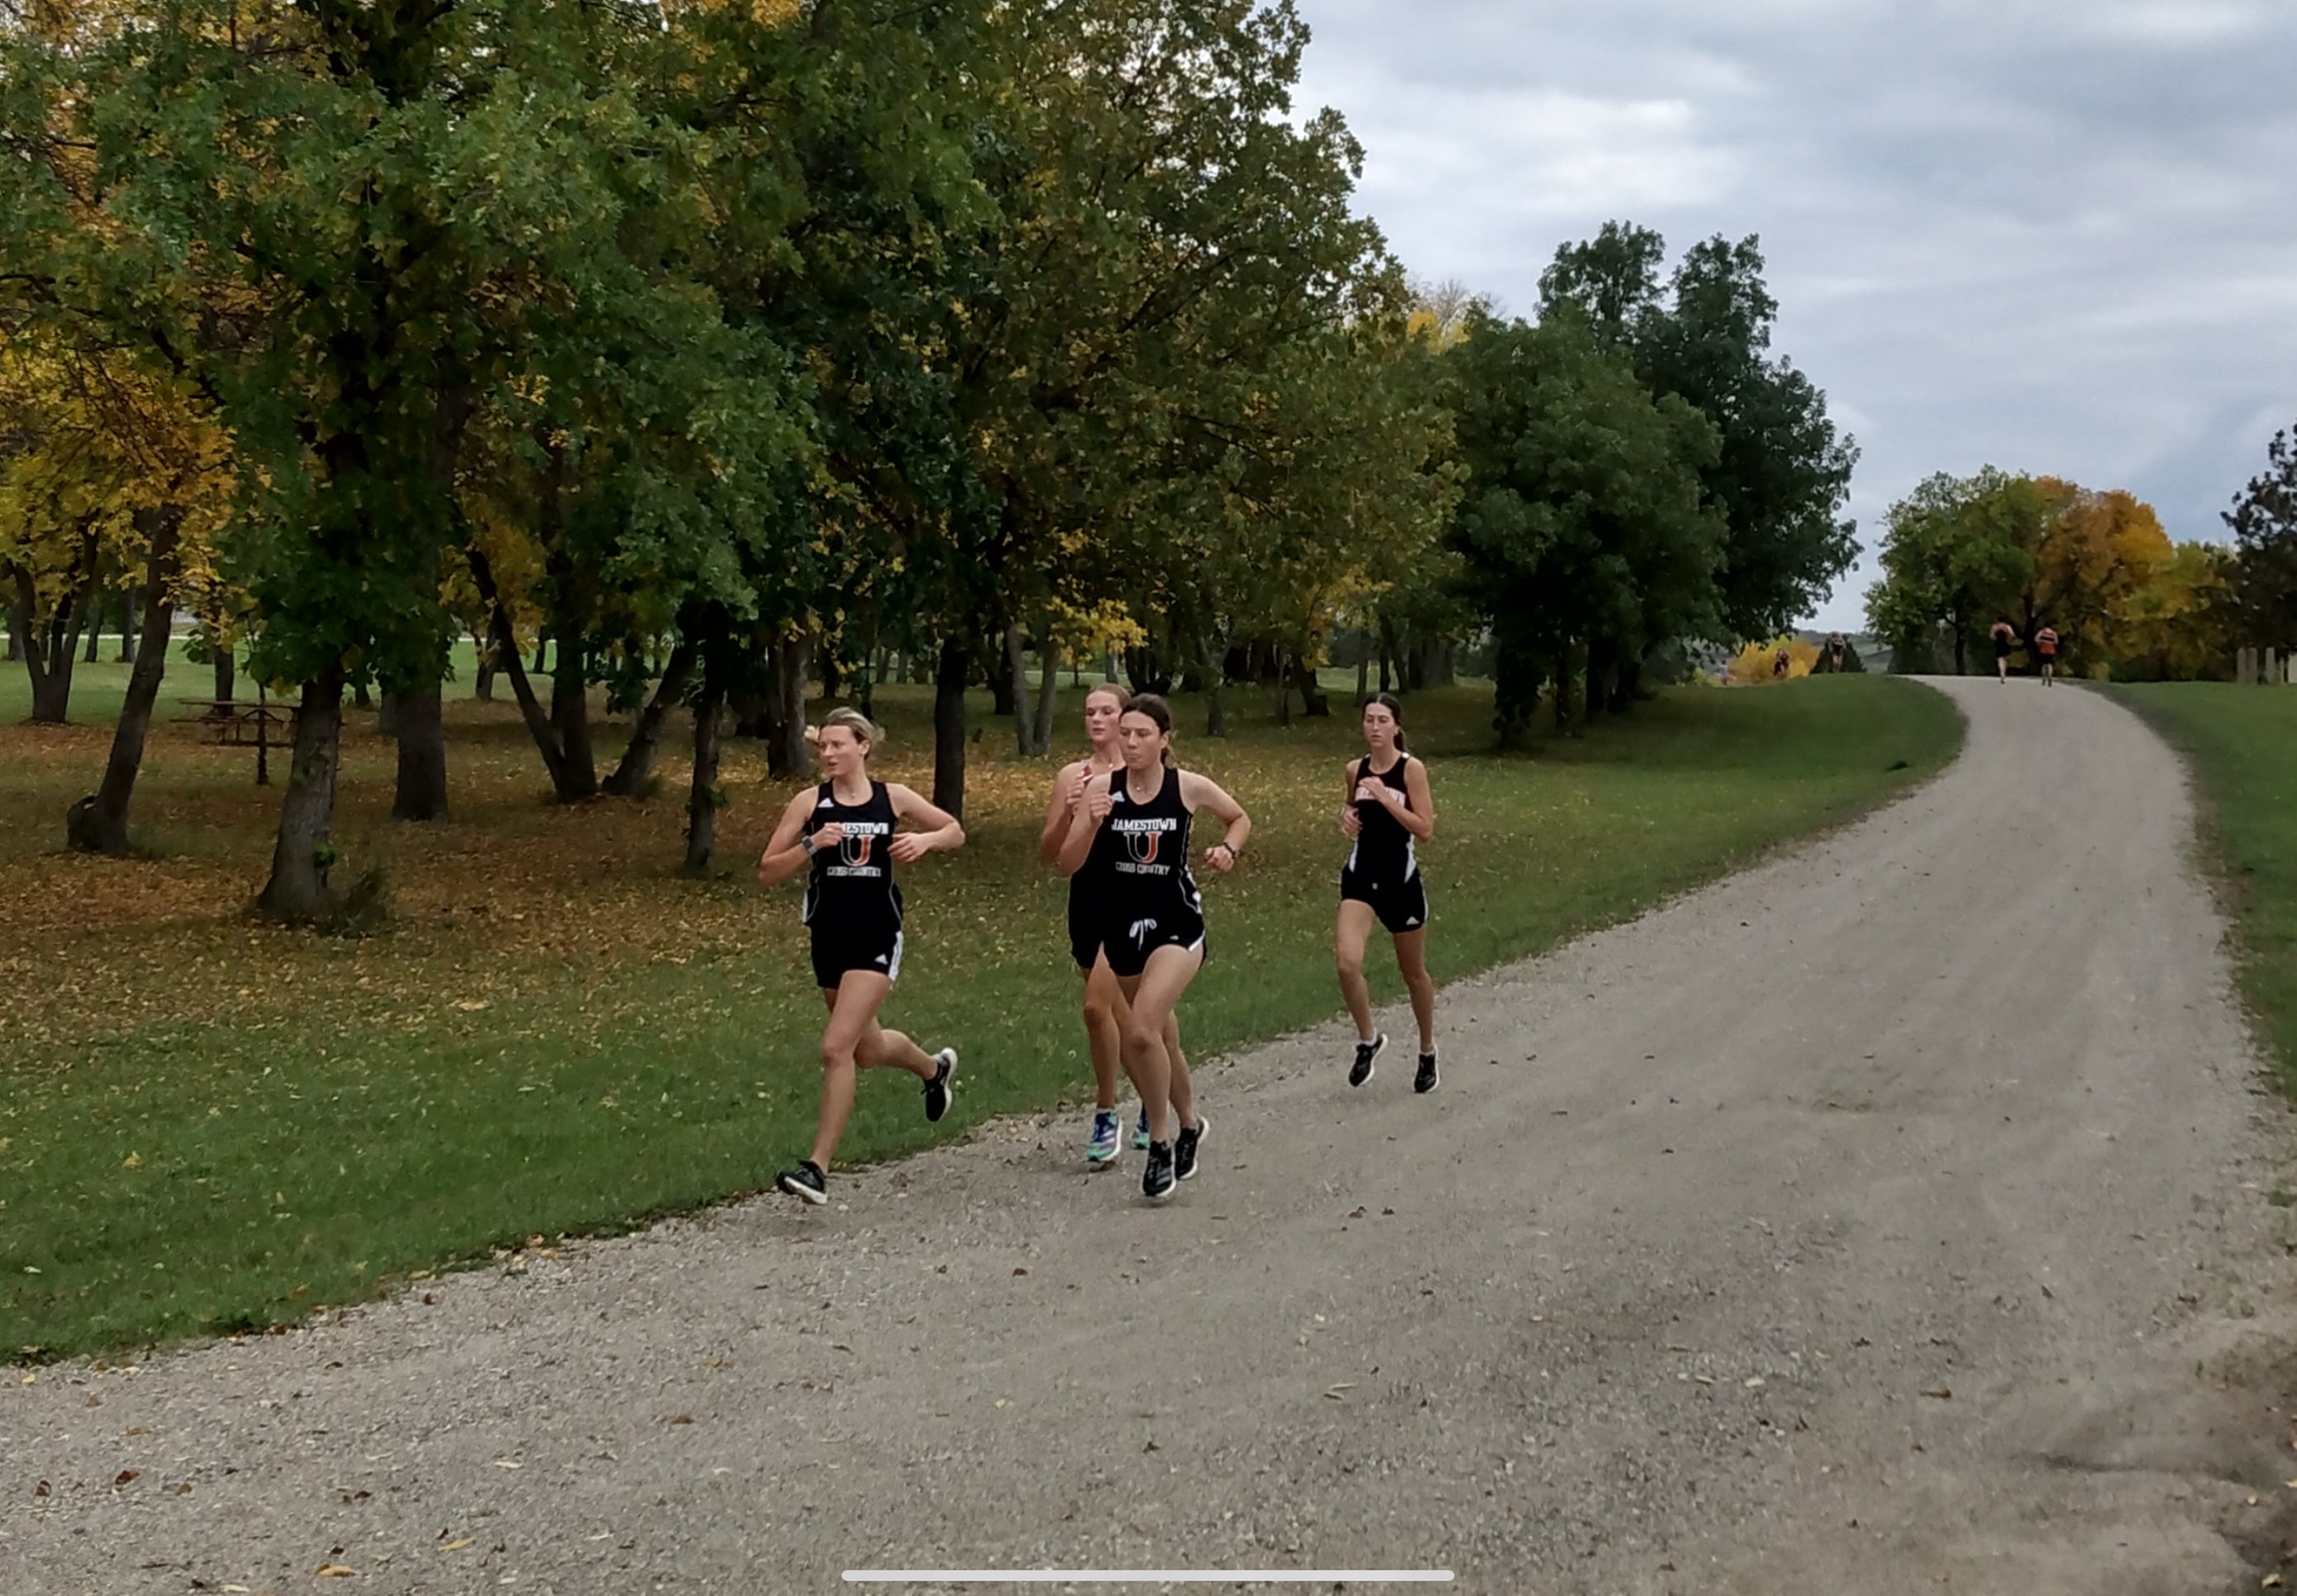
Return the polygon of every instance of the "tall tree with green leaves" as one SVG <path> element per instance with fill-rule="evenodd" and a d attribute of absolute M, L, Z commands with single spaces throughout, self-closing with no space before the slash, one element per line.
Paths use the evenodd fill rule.
<path fill-rule="evenodd" d="M 1497 728 L 1503 743 L 1518 743 L 1528 729 L 1544 682 L 1555 682 L 1559 724 L 1569 721 L 1573 683 L 1594 661 L 1591 694 L 1603 691 L 1605 665 L 1672 636 L 1711 634 L 1718 625 L 1716 585 L 1726 528 L 1704 496 L 1699 473 L 1717 457 L 1717 430 L 1693 406 L 1673 395 L 1654 398 L 1621 353 L 1606 348 L 1578 313 L 1562 310 L 1538 324 L 1483 318 L 1451 353 L 1458 458 L 1465 475 L 1452 533 L 1497 644 Z"/>
<path fill-rule="evenodd" d="M 1664 283 L 1665 240 L 1653 230 L 1615 220 L 1589 240 L 1562 246 L 1541 280 L 1543 307 L 1576 306 L 1603 343 L 1626 350 L 1655 394 L 1679 396 L 1698 408 L 1719 431 L 1720 449 L 1701 479 L 1729 528 L 1718 588 L 1723 626 L 1735 639 L 1774 636 L 1820 601 L 1857 556 L 1853 525 L 1841 516 L 1858 451 L 1827 415 L 1824 393 L 1786 359 L 1769 352 L 1779 307 L 1763 281 L 1764 261 L 1756 238 L 1710 238 L 1691 247 Z"/>

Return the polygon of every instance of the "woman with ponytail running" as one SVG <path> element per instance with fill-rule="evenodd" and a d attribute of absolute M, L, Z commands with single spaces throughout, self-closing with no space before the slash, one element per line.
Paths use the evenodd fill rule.
<path fill-rule="evenodd" d="M 1083 1017 L 1095 1079 L 1096 1105 L 1085 1156 L 1094 1165 L 1112 1162 L 1119 1154 L 1121 1124 L 1118 1102 L 1123 1075 L 1122 1029 L 1128 1005 L 1101 949 L 1100 904 L 1110 887 L 1105 874 L 1088 863 L 1069 878 L 1067 921 L 1071 955 L 1084 982 Z M 1040 861 L 1055 865 L 1089 781 L 1122 768 L 1117 725 L 1131 697 L 1120 685 L 1097 684 L 1085 695 L 1084 718 L 1090 751 L 1085 758 L 1064 766 L 1054 779 L 1040 840 Z M 1176 1017 L 1167 1019 L 1166 1046 L 1172 1059 L 1182 1058 Z M 1150 1138 L 1145 1107 L 1131 1137 L 1136 1147 L 1147 1148 Z"/>
<path fill-rule="evenodd" d="M 1168 1023 L 1206 955 L 1206 931 L 1201 898 L 1188 865 L 1192 818 L 1202 809 L 1224 824 L 1223 838 L 1205 850 L 1207 866 L 1224 874 L 1235 867 L 1253 826 L 1247 812 L 1214 781 L 1170 763 L 1172 714 L 1161 696 L 1133 697 L 1118 719 L 1121 768 L 1088 778 L 1057 858 L 1060 869 L 1071 878 L 1091 867 L 1106 881 L 1098 902 L 1100 951 L 1129 1007 L 1122 1024 L 1122 1059 L 1144 1104 L 1151 1136 L 1142 1192 L 1153 1203 L 1170 1198 L 1177 1181 L 1194 1177 L 1208 1123 L 1196 1109 L 1187 1066 L 1167 1041 Z"/>
<path fill-rule="evenodd" d="M 965 839 L 960 823 L 906 786 L 874 780 L 867 767 L 877 728 L 857 710 L 842 707 L 824 718 L 817 752 L 825 780 L 793 797 L 759 861 L 758 878 L 769 887 L 808 869 L 803 918 L 811 933 L 813 973 L 831 1014 L 819 1045 L 823 1076 L 821 1108 L 812 1155 L 777 1179 L 779 1189 L 817 1206 L 827 1201 L 826 1176 L 853 1106 L 857 1069 L 891 1065 L 921 1078 L 926 1119 L 939 1122 L 948 1109 L 957 1057 L 954 1047 L 929 1055 L 906 1035 L 880 1026 L 877 1013 L 899 974 L 903 950 L 903 905 L 893 866 L 960 847 Z"/>
<path fill-rule="evenodd" d="M 1352 846 L 1341 871 L 1335 945 L 1339 982 L 1359 1036 L 1347 1082 L 1360 1087 L 1372 1077 L 1376 1059 L 1386 1044 L 1386 1035 L 1375 1030 L 1362 960 L 1374 920 L 1390 933 L 1399 970 L 1408 991 L 1418 1032 L 1419 1054 L 1413 1089 L 1424 1094 L 1439 1084 L 1434 1027 L 1434 987 L 1423 963 L 1428 904 L 1415 846 L 1434 835 L 1433 807 L 1425 765 L 1406 753 L 1400 702 L 1385 692 L 1365 701 L 1361 724 L 1368 754 L 1345 765 L 1340 825 Z"/>

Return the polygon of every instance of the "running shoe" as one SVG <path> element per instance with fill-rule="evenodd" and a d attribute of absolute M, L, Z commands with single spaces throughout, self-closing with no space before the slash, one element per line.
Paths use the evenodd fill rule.
<path fill-rule="evenodd" d="M 1148 1148 L 1142 1188 L 1145 1198 L 1153 1204 L 1169 1200 L 1176 1186 L 1174 1146 L 1169 1143 L 1152 1142 Z"/>
<path fill-rule="evenodd" d="M 1147 1149 L 1151 1144 L 1151 1135 L 1145 1107 L 1141 1112 L 1131 1138 L 1134 1149 Z"/>
<path fill-rule="evenodd" d="M 779 1175 L 776 1184 L 782 1192 L 799 1197 L 811 1205 L 823 1205 L 827 1202 L 826 1179 L 822 1170 L 812 1160 L 803 1160 L 798 1166 Z"/>
<path fill-rule="evenodd" d="M 1435 1089 L 1439 1082 L 1437 1052 L 1430 1050 L 1419 1054 L 1414 1084 L 1414 1091 L 1425 1094 Z"/>
<path fill-rule="evenodd" d="M 1198 1168 L 1198 1156 L 1202 1138 L 1209 1125 L 1207 1118 L 1199 1112 L 1195 1127 L 1181 1129 L 1176 1138 L 1173 1151 L 1175 1179 L 1182 1180 L 1193 1178 Z"/>
<path fill-rule="evenodd" d="M 1387 1042 L 1384 1033 L 1377 1033 L 1370 1041 L 1359 1040 L 1355 1046 L 1355 1058 L 1348 1075 L 1348 1083 L 1355 1088 L 1366 1083 L 1374 1075 L 1374 1061 Z"/>
<path fill-rule="evenodd" d="M 925 1113 L 929 1122 L 938 1122 L 944 1117 L 950 1105 L 957 1056 L 955 1048 L 945 1048 L 933 1055 L 939 1066 L 935 1075 L 924 1084 Z"/>
<path fill-rule="evenodd" d="M 1088 1160 L 1096 1164 L 1109 1162 L 1118 1156 L 1121 1130 L 1120 1117 L 1115 1110 L 1097 1110 L 1094 1115 L 1087 1151 Z"/>

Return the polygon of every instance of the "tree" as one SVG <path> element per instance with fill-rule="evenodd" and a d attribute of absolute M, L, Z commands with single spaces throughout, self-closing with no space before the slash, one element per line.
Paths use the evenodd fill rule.
<path fill-rule="evenodd" d="M 2035 553 L 2057 508 L 2052 496 L 2031 478 L 2012 476 L 1989 466 L 1967 480 L 1936 473 L 1888 510 L 1879 561 L 1883 576 L 1867 595 L 1868 620 L 1902 658 L 1929 661 L 1941 626 L 1951 637 L 1954 672 L 1966 671 L 1969 646 L 1996 615 L 2009 615 L 2035 575 Z"/>
<path fill-rule="evenodd" d="M 2018 598 L 2022 636 L 2031 637 L 2046 623 L 2061 634 L 2061 661 L 2070 672 L 2079 672 L 2091 661 L 2106 662 L 2131 650 L 2125 633 L 2133 606 L 2172 559 L 2172 546 L 2153 509 L 2122 490 L 2094 491 L 2060 479 L 2043 477 L 2034 484 L 2049 506 L 2032 549 L 2032 576 Z"/>
<path fill-rule="evenodd" d="M 1699 474 L 1717 455 L 1717 430 L 1691 406 L 1673 395 L 1655 399 L 1621 355 L 1605 350 L 1584 318 L 1562 311 L 1537 324 L 1483 320 L 1453 354 L 1458 455 L 1466 476 L 1452 534 L 1496 641 L 1497 727 L 1503 744 L 1523 739 L 1545 679 L 1555 683 L 1559 724 L 1569 723 L 1573 681 L 1595 659 L 1590 698 L 1602 689 L 1605 666 L 1671 636 L 1709 634 L 1718 624 L 1715 582 L 1725 528 L 1705 501 Z"/>
<path fill-rule="evenodd" d="M 2234 535 L 2236 558 L 2230 585 L 2230 610 L 2242 639 L 2258 646 L 2288 647 L 2297 640 L 2297 435 L 2283 429 L 2268 443 L 2266 471 L 2251 479 L 2222 518 Z"/>
<path fill-rule="evenodd" d="M 1764 261 L 1756 237 L 1707 239 L 1688 250 L 1663 289 L 1664 240 L 1656 231 L 1611 221 L 1591 240 L 1563 246 L 1541 280 L 1543 307 L 1576 306 L 1604 345 L 1626 351 L 1655 394 L 1679 396 L 1698 408 L 1719 431 L 1717 458 L 1702 471 L 1703 485 L 1729 528 L 1717 587 L 1724 629 L 1735 638 L 1776 634 L 1823 599 L 1856 557 L 1853 523 L 1840 519 L 1857 453 L 1854 442 L 1838 434 L 1826 410 L 1825 395 L 1786 359 L 1768 354 L 1778 309 L 1763 280 Z"/>

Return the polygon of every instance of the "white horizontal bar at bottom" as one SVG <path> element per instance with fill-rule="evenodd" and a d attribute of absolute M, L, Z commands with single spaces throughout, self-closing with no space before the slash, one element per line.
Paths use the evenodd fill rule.
<path fill-rule="evenodd" d="M 842 1574 L 847 1583 L 924 1584 L 1190 1583 L 1195 1584 L 1276 1584 L 1384 1583 L 1437 1584 L 1453 1582 L 1452 1570 L 1359 1569 L 1355 1570 L 1190 1569 L 1141 1570 L 1045 1569 L 986 1570 L 877 1570 L 849 1569 Z"/>

